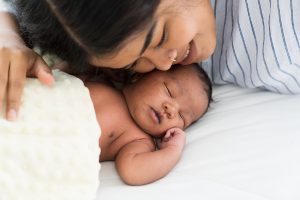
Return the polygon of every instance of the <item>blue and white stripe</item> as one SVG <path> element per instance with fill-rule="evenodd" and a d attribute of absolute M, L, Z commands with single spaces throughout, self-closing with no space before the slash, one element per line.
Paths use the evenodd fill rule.
<path fill-rule="evenodd" d="M 11 7 L 7 5 L 8 0 L 0 0 L 0 12 L 9 12 L 13 13 L 13 9 L 11 9 Z"/>
<path fill-rule="evenodd" d="M 215 12 L 217 27 L 217 46 L 215 52 L 211 58 L 201 64 L 215 84 L 225 84 L 229 83 L 236 84 L 242 87 L 254 88 L 258 87 L 280 93 L 289 94 L 293 94 L 300 93 L 300 11 L 300 0 L 210 0 Z"/>
<path fill-rule="evenodd" d="M 217 46 L 214 54 L 206 61 L 202 63 L 203 68 L 205 69 L 215 84 L 225 84 L 230 83 L 238 85 L 242 87 L 255 88 L 257 87 L 280 93 L 289 94 L 293 94 L 300 93 L 300 0 L 211 0 L 212 5 L 215 13 L 217 26 Z M 0 11 L 9 11 L 9 8 L 0 0 Z"/>

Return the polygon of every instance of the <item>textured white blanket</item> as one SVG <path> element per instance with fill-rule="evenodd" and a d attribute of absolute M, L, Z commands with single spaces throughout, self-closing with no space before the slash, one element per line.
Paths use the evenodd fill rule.
<path fill-rule="evenodd" d="M 51 88 L 40 84 L 38 80 L 34 79 L 28 79 L 23 96 L 19 119 L 15 122 L 9 122 L 3 119 L 2 114 L 0 121 L 0 199 L 3 200 L 71 200 L 84 200 L 93 199 L 97 190 L 100 165 L 98 161 L 100 150 L 98 146 L 98 140 L 100 136 L 100 130 L 93 107 L 88 90 L 79 79 L 59 71 L 54 71 L 56 82 L 55 86 Z"/>

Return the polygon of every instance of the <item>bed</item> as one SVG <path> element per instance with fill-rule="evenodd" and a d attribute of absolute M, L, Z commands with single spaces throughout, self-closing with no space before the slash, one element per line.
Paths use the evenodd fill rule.
<path fill-rule="evenodd" d="M 98 161 L 99 150 L 98 141 L 100 131 L 87 89 L 79 79 L 58 71 L 53 71 L 56 78 L 55 87 L 49 88 L 40 84 L 38 80 L 29 79 L 26 84 L 19 118 L 17 122 L 10 123 L 0 117 L 0 200 L 55 200 L 114 200 L 125 199 L 136 200 L 140 199 L 147 200 L 183 199 L 196 200 L 200 199 L 211 200 L 227 199 L 234 200 L 300 200 L 300 130 L 299 126 L 300 110 L 300 95 L 289 96 L 276 94 L 258 89 L 245 89 L 230 85 L 214 86 L 213 91 L 213 101 L 206 115 L 187 129 L 187 142 L 181 160 L 168 175 L 154 183 L 142 186 L 129 186 L 123 183 L 116 172 L 113 162 L 102 162 L 100 167 Z"/>
<path fill-rule="evenodd" d="M 116 172 L 113 162 L 105 162 L 101 163 L 97 185 L 95 200 L 136 200 L 140 199 L 145 200 L 185 199 L 194 200 L 218 200 L 222 199 L 239 200 L 300 200 L 300 95 L 290 96 L 276 94 L 258 89 L 246 89 L 228 85 L 223 86 L 215 86 L 213 92 L 213 102 L 207 114 L 200 120 L 187 129 L 187 143 L 180 161 L 168 175 L 155 183 L 137 187 L 125 185 L 120 179 Z M 3 6 L 0 0 L 0 11 L 7 10 Z M 94 184 L 93 180 L 89 181 Z"/>
<path fill-rule="evenodd" d="M 213 200 L 225 199 L 262 200 L 300 200 L 300 96 L 291 96 L 281 95 L 255 89 L 245 89 L 229 85 L 214 87 L 213 97 L 214 101 L 206 115 L 200 120 L 187 129 L 187 143 L 182 158 L 176 167 L 164 178 L 152 184 L 137 187 L 125 185 L 117 175 L 113 162 L 102 162 L 100 173 L 100 182 L 97 192 L 97 200 L 141 199 L 145 200 L 150 199 L 162 200 L 169 199 L 175 200 L 184 199 L 194 200 L 198 199 Z"/>

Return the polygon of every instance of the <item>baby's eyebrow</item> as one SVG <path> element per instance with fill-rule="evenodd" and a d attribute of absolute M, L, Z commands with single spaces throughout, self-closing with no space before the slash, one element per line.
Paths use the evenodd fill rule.
<path fill-rule="evenodd" d="M 178 93 L 178 95 L 183 95 L 184 93 L 184 89 L 177 78 L 175 76 L 173 79 L 174 84 L 175 83 Z"/>
<path fill-rule="evenodd" d="M 143 47 L 140 52 L 140 56 L 141 56 L 151 43 L 153 38 L 153 34 L 156 28 L 157 22 L 158 21 L 155 21 L 149 30 L 146 36 Z"/>

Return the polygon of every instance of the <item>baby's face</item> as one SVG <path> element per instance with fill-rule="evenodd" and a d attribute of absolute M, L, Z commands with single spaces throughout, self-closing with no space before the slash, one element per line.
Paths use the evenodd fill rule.
<path fill-rule="evenodd" d="M 124 95 L 131 115 L 135 121 L 145 132 L 158 137 L 163 136 L 166 131 L 171 128 L 176 127 L 183 129 L 187 127 L 193 122 L 200 118 L 206 111 L 208 104 L 208 97 L 203 87 L 203 83 L 198 77 L 197 69 L 192 66 L 180 66 L 171 71 L 154 71 L 147 74 L 134 83 L 128 86 L 124 90 Z"/>

